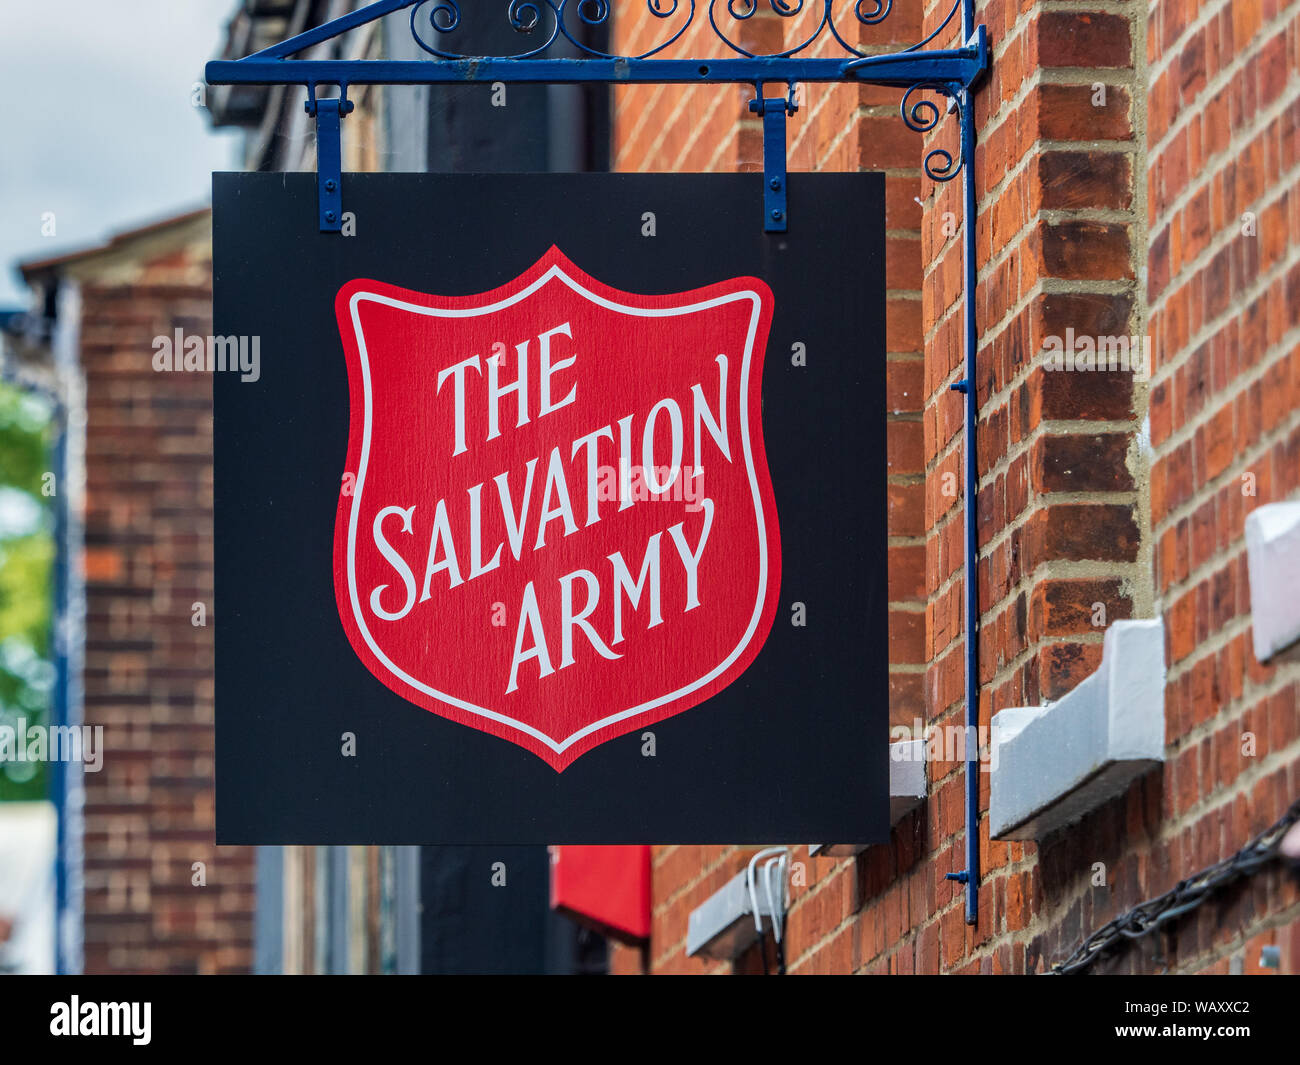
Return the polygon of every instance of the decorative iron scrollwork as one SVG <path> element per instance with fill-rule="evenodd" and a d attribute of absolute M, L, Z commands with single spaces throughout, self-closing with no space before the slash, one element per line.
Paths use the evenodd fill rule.
<path fill-rule="evenodd" d="M 779 59 L 801 55 L 828 33 L 849 56 L 864 57 L 870 54 L 851 45 L 837 25 L 833 0 L 709 0 L 707 7 L 709 25 L 718 41 L 742 57 Z M 562 38 L 585 56 L 608 59 L 645 59 L 663 52 L 691 27 L 697 14 L 696 0 L 645 0 L 646 9 L 652 17 L 671 24 L 668 37 L 637 55 L 602 52 L 576 35 L 567 20 L 571 14 L 588 27 L 608 24 L 612 10 L 612 0 L 508 0 L 505 14 L 509 26 L 523 37 L 542 37 L 525 50 L 503 58 L 526 59 L 540 55 Z M 765 7 L 781 19 L 794 19 L 807 12 L 810 27 L 796 44 L 771 52 L 754 52 L 735 40 L 720 22 L 722 9 L 733 23 L 744 24 Z M 461 0 L 418 0 L 410 11 L 411 31 L 417 46 L 436 58 L 447 60 L 484 58 L 447 49 L 427 35 L 450 37 L 462 26 Z M 892 13 L 894 0 L 851 0 L 852 20 L 863 26 L 879 25 Z M 936 28 L 922 40 L 900 50 L 904 52 L 917 51 L 945 30 L 961 7 L 962 0 L 953 0 L 952 6 Z"/>
<path fill-rule="evenodd" d="M 526 59 L 541 55 L 562 37 L 587 57 L 611 59 L 644 59 L 659 53 L 679 39 L 694 21 L 696 0 L 689 0 L 685 16 L 669 37 L 646 51 L 630 57 L 604 52 L 575 36 L 565 18 L 572 11 L 586 26 L 600 26 L 608 21 L 613 7 L 609 0 L 510 0 L 505 11 L 508 23 L 515 32 L 529 37 L 541 29 L 546 39 L 524 51 L 503 58 Z M 439 35 L 451 35 L 460 27 L 461 15 L 458 0 L 419 0 L 411 10 L 411 31 L 416 44 L 425 51 L 439 59 L 452 60 L 480 58 L 472 55 L 445 50 L 426 40 L 422 33 L 431 29 Z M 682 0 L 645 0 L 647 10 L 652 17 L 667 21 L 677 13 Z"/>
<path fill-rule="evenodd" d="M 934 130 L 949 109 L 927 97 L 913 98 L 914 94 L 928 91 L 936 93 L 952 103 L 952 109 L 957 114 L 959 129 L 963 99 L 959 88 L 940 82 L 920 82 L 907 89 L 900 103 L 900 115 L 905 125 L 914 132 L 925 133 Z M 948 182 L 959 173 L 965 161 L 959 148 L 956 158 L 948 149 L 937 147 L 927 152 L 923 165 L 924 171 L 928 177 L 937 182 Z"/>

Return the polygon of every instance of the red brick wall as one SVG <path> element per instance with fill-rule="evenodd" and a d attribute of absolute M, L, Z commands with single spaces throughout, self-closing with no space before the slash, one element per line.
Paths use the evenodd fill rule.
<path fill-rule="evenodd" d="M 1231 853 L 1239 840 L 1271 823 L 1300 792 L 1300 720 L 1297 716 L 1297 655 L 1265 668 L 1253 656 L 1243 527 L 1254 506 L 1300 496 L 1300 257 L 1300 147 L 1296 140 L 1300 106 L 1300 3 L 1160 3 L 1153 5 L 1148 31 L 1147 213 L 1150 227 L 1146 286 L 1156 365 L 1150 394 L 1150 508 L 1156 606 L 1166 619 L 1169 680 L 1166 697 L 1168 741 L 1159 837 L 1174 867 L 1205 864 Z M 1273 875 L 1229 911 L 1228 927 L 1217 934 L 1205 921 L 1193 949 L 1218 948 L 1237 928 L 1258 928 L 1265 916 L 1291 906 L 1291 972 L 1300 971 L 1300 937 L 1294 920 L 1296 891 Z M 1254 733 L 1257 754 L 1242 756 L 1244 734 Z M 1251 947 L 1275 939 L 1266 928 Z"/>
<path fill-rule="evenodd" d="M 176 329 L 206 337 L 211 331 L 210 249 L 204 220 L 179 232 L 180 247 L 165 234 L 74 264 L 82 292 L 81 354 L 87 397 L 85 564 L 87 587 L 85 723 L 104 726 L 103 770 L 85 775 L 85 970 L 89 972 L 217 973 L 251 969 L 254 900 L 252 850 L 213 846 L 212 444 L 211 385 L 206 373 L 157 373 L 152 369 L 153 339 Z M 191 624 L 193 603 L 205 603 L 208 626 Z M 206 886 L 192 886 L 194 862 L 205 862 Z"/>
<path fill-rule="evenodd" d="M 981 815 L 980 924 L 965 926 L 961 888 L 943 877 L 964 867 L 963 766 L 932 762 L 927 804 L 897 827 L 891 841 L 851 860 L 809 859 L 803 845 L 791 845 L 809 883 L 793 886 L 787 951 L 791 972 L 1013 972 L 1042 970 L 1115 915 L 1236 849 L 1300 795 L 1296 702 L 1300 664 L 1260 669 L 1251 652 L 1241 521 L 1251 505 L 1295 495 L 1300 487 L 1300 355 L 1292 356 L 1298 290 L 1285 288 L 1296 265 L 1287 195 L 1295 166 L 1297 30 L 1294 5 L 1173 2 L 1138 4 L 1003 0 L 978 6 L 993 43 L 994 71 L 975 96 L 978 286 L 980 723 L 1000 709 L 1061 697 L 1098 666 L 1105 626 L 1118 619 L 1163 615 L 1170 643 L 1167 764 L 1045 846 L 990 841 Z M 955 115 L 923 141 L 898 120 L 896 91 L 810 87 L 789 132 L 793 168 L 883 169 L 887 175 L 891 644 L 891 721 L 963 723 L 962 404 L 948 386 L 962 377 L 961 183 L 934 184 L 919 171 L 923 150 L 957 146 Z M 631 170 L 757 168 L 762 138 L 739 89 L 621 89 L 615 121 L 617 166 Z M 1276 871 L 1181 924 L 1173 939 L 1127 952 L 1105 969 L 1227 968 L 1234 956 L 1256 963 L 1261 942 L 1284 942 L 1283 969 L 1300 970 L 1300 902 Z M 655 850 L 651 971 L 729 970 L 684 956 L 688 913 L 744 864 L 748 849 L 667 847 Z M 1045 337 L 1152 335 L 1155 379 L 1127 372 L 1045 373 L 1037 357 Z M 920 39 L 911 4 L 860 39 L 872 49 Z M 633 6 L 618 27 L 618 51 L 640 42 L 654 21 Z M 772 15 L 758 15 L 750 32 L 766 43 L 783 29 Z M 1256 211 L 1258 237 L 1238 236 L 1240 214 Z M 943 0 L 925 6 L 925 33 L 948 11 Z M 1243 731 L 1258 735 L 1258 756 L 1239 755 Z M 615 969 L 638 970 L 640 955 L 617 953 Z M 1256 473 L 1257 496 L 1241 496 L 1241 473 Z M 702 36 L 692 54 L 719 54 Z M 1105 887 L 1091 886 L 1097 862 L 1104 866 Z M 755 970 L 752 951 L 735 969 Z"/>

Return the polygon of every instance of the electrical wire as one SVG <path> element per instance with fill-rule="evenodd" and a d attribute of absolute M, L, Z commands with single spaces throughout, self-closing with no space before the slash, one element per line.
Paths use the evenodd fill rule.
<path fill-rule="evenodd" d="M 763 910 L 759 903 L 756 867 L 760 859 L 769 858 L 762 869 L 762 885 L 775 941 L 778 975 L 785 975 L 784 949 L 782 943 L 783 918 L 785 906 L 785 872 L 788 867 L 789 853 L 786 847 L 781 846 L 762 849 L 751 856 L 746 871 L 746 884 L 759 941 L 760 954 L 762 959 L 764 975 L 769 975 L 762 917 Z"/>
<path fill-rule="evenodd" d="M 1296 800 L 1280 820 L 1253 839 L 1234 855 L 1181 881 L 1169 892 L 1142 903 L 1111 921 L 1086 939 L 1065 959 L 1050 968 L 1048 975 L 1068 975 L 1082 973 L 1102 957 L 1152 933 L 1199 907 L 1213 895 L 1233 882 L 1250 876 L 1275 859 L 1282 839 L 1290 827 L 1300 821 L 1300 800 Z"/>
<path fill-rule="evenodd" d="M 786 975 L 786 969 L 783 939 L 785 903 L 785 893 L 784 889 L 789 857 L 788 851 L 783 851 L 779 856 L 769 859 L 764 866 L 764 887 L 774 938 L 778 975 Z"/>

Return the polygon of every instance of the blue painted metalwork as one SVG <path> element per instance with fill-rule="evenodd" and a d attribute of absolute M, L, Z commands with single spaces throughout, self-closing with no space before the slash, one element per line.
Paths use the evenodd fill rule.
<path fill-rule="evenodd" d="M 976 386 L 976 195 L 970 165 L 976 140 L 971 90 L 990 65 L 986 28 L 974 24 L 974 0 L 955 0 L 935 29 L 922 40 L 893 54 L 868 54 L 850 45 L 836 23 L 832 0 L 766 0 L 777 17 L 792 19 L 806 12 L 811 26 L 794 46 L 768 54 L 754 52 L 733 40 L 722 22 L 743 23 L 757 15 L 762 0 L 646 0 L 647 12 L 664 26 L 664 38 L 636 55 L 616 55 L 593 48 L 573 32 L 572 17 L 589 27 L 605 24 L 612 14 L 612 0 L 507 0 L 505 16 L 514 31 L 533 40 L 514 56 L 470 56 L 443 47 L 461 25 L 460 0 L 377 0 L 367 6 L 237 61 L 210 61 L 205 72 L 209 84 L 305 85 L 309 111 L 317 120 L 320 230 L 336 233 L 343 227 L 340 118 L 353 108 L 347 99 L 348 86 L 465 83 L 750 84 L 756 91 L 749 108 L 764 117 L 764 227 L 769 232 L 787 232 L 785 128 L 797 83 L 861 83 L 905 89 L 899 112 L 908 128 L 921 134 L 935 129 L 946 113 L 958 113 L 961 144 L 956 159 L 947 149 L 933 148 L 924 157 L 925 174 L 940 183 L 964 174 L 964 380 L 952 386 L 964 395 L 965 485 L 964 489 L 967 761 L 966 766 L 966 870 L 947 875 L 965 886 L 967 923 L 976 923 L 979 867 L 978 748 L 972 741 L 978 734 L 978 624 L 976 507 L 978 483 L 975 442 L 978 417 Z M 385 16 L 409 8 L 412 38 L 431 61 L 299 59 L 290 58 Z M 713 36 L 729 55 L 671 60 L 658 57 L 685 34 L 703 4 Z M 853 19 L 864 27 L 879 24 L 892 12 L 894 0 L 852 0 Z M 961 12 L 961 47 L 925 49 Z M 582 54 L 576 58 L 550 58 L 546 50 L 562 41 Z M 808 56 L 815 44 L 830 39 L 844 54 Z M 787 99 L 763 97 L 766 82 L 789 86 Z M 338 86 L 339 99 L 317 99 L 319 86 Z M 946 100 L 943 108 L 925 92 Z"/>
<path fill-rule="evenodd" d="M 964 87 L 954 83 L 919 82 L 907 89 L 900 103 L 900 111 L 904 124 L 913 131 L 922 133 L 930 131 L 938 125 L 943 113 L 935 102 L 928 98 L 911 99 L 914 93 L 928 91 L 947 96 L 950 107 L 961 111 Z M 925 172 L 932 180 L 945 183 L 961 171 L 965 155 L 964 149 L 955 160 L 950 152 L 942 148 L 936 148 L 927 153 L 923 165 Z"/>
<path fill-rule="evenodd" d="M 648 13 L 665 24 L 667 37 L 636 55 L 618 55 L 598 50 L 572 34 L 567 18 L 574 13 L 587 26 L 603 26 L 612 14 L 611 0 L 508 0 L 505 15 L 512 30 L 528 38 L 540 30 L 545 39 L 505 59 L 525 59 L 539 56 L 562 37 L 589 59 L 622 59 L 634 62 L 650 58 L 676 42 L 693 24 L 697 11 L 697 0 L 645 0 Z M 420 47 L 439 60 L 484 58 L 451 51 L 426 41 L 423 32 L 451 37 L 461 24 L 459 0 L 378 0 L 370 4 L 236 62 L 242 65 L 264 60 L 282 60 L 395 12 L 410 8 L 411 35 Z M 726 48 L 744 58 L 789 58 L 809 49 L 824 36 L 830 36 L 848 56 L 878 58 L 851 46 L 840 32 L 833 13 L 833 0 L 766 0 L 774 15 L 790 20 L 808 11 L 821 11 L 814 28 L 797 45 L 772 53 L 757 53 L 735 42 L 719 23 L 717 10 L 720 0 L 709 0 L 706 11 L 715 38 Z M 953 0 L 948 13 L 931 34 L 898 54 L 936 55 L 920 50 L 946 28 L 959 9 L 963 12 L 963 40 L 970 40 L 974 30 L 971 0 Z M 893 9 L 893 0 L 855 0 L 852 8 L 855 21 L 865 26 L 882 23 Z M 740 24 L 752 18 L 759 10 L 761 0 L 725 0 L 727 18 Z"/>
<path fill-rule="evenodd" d="M 516 54 L 503 57 L 469 56 L 440 47 L 441 38 L 454 35 L 462 20 L 458 0 L 379 0 L 369 5 L 240 60 L 209 62 L 205 75 L 211 84 L 303 84 L 309 92 L 308 111 L 317 117 L 318 135 L 333 153 L 336 117 L 347 114 L 347 86 L 365 84 L 544 83 L 679 84 L 749 83 L 755 85 L 757 111 L 764 114 L 766 198 L 771 200 L 775 138 L 784 146 L 784 118 L 761 104 L 763 83 L 834 82 L 856 81 L 908 89 L 901 108 L 904 122 L 917 133 L 933 129 L 943 114 L 931 99 L 910 100 L 914 92 L 932 91 L 955 100 L 987 70 L 989 55 L 984 27 L 973 28 L 972 0 L 955 0 L 939 26 L 920 42 L 897 53 L 869 55 L 849 45 L 835 23 L 832 0 L 767 0 L 772 12 L 785 19 L 820 8 L 820 16 L 795 46 L 770 54 L 756 53 L 735 42 L 719 22 L 717 0 L 707 2 L 708 21 L 716 40 L 740 58 L 655 59 L 694 23 L 698 0 L 645 0 L 648 13 L 667 27 L 665 39 L 635 56 L 614 55 L 591 47 L 572 33 L 566 19 L 572 14 L 589 27 L 604 24 L 612 14 L 611 0 L 508 0 L 505 14 L 512 29 L 526 37 L 541 32 L 543 40 Z M 409 8 L 412 38 L 435 61 L 295 60 L 290 57 L 382 17 Z M 949 24 L 960 9 L 968 29 L 961 48 L 920 50 Z M 950 180 L 961 169 L 963 161 L 938 148 L 926 156 L 925 172 L 936 181 Z M 863 25 L 879 24 L 892 12 L 893 0 L 854 0 L 853 17 Z M 325 186 L 321 186 L 321 230 L 337 232 L 342 203 Z M 742 24 L 759 12 L 760 0 L 724 0 L 730 20 Z M 338 85 L 344 105 L 338 113 L 315 105 L 319 85 Z M 765 204 L 764 223 L 767 231 L 785 231 L 786 205 Z M 801 55 L 827 35 L 845 52 L 844 57 L 812 57 Z M 585 54 L 578 58 L 546 58 L 544 53 L 561 39 Z M 425 32 L 437 35 L 437 43 L 426 39 Z M 336 221 L 324 221 L 332 210 Z"/>
<path fill-rule="evenodd" d="M 785 98 L 764 98 L 761 94 L 761 84 L 758 89 L 760 95 L 749 103 L 749 110 L 762 114 L 764 143 L 764 227 L 766 232 L 786 232 L 788 228 L 786 146 L 786 116 L 797 111 L 793 88 Z"/>
<path fill-rule="evenodd" d="M 345 98 L 316 100 L 313 86 L 309 91 L 309 98 L 305 106 L 308 114 L 316 117 L 319 227 L 321 232 L 340 232 L 342 228 L 342 176 L 341 117 L 353 110 L 353 104 Z"/>
<path fill-rule="evenodd" d="M 965 629 L 966 761 L 965 770 L 967 879 L 965 883 L 966 923 L 976 924 L 978 913 L 979 857 L 979 784 L 980 766 L 978 749 L 979 693 L 978 651 L 979 631 L 977 512 L 978 476 L 976 442 L 978 418 L 978 392 L 976 360 L 978 337 L 974 300 L 977 289 L 977 253 L 976 249 L 977 203 L 973 166 L 964 167 L 964 310 L 966 388 L 964 398 L 965 497 L 964 502 L 965 568 Z M 975 130 L 973 102 L 968 88 L 961 95 L 961 151 L 964 159 L 974 159 Z"/>
<path fill-rule="evenodd" d="M 269 58 L 261 52 L 240 60 L 213 60 L 204 71 L 209 84 L 287 84 L 316 85 L 506 83 L 598 83 L 635 84 L 859 82 L 903 88 L 923 83 L 964 86 L 974 82 L 987 69 L 989 49 L 982 26 L 963 47 L 925 52 L 901 52 L 856 58 L 799 56 L 683 59 L 559 58 L 472 57 L 432 61 L 408 60 L 292 60 Z"/>

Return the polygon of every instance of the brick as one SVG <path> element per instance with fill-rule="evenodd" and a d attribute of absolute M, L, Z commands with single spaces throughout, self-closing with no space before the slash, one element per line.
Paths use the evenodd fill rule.
<path fill-rule="evenodd" d="M 1099 106 L 1093 102 L 1098 96 L 1090 84 L 1043 84 L 1038 90 L 1036 104 L 1038 134 L 1043 140 L 1059 141 L 1128 140 L 1132 138 L 1131 101 L 1128 91 L 1123 87 L 1107 84 L 1104 79 L 1099 79 L 1105 84 L 1104 103 Z"/>
<path fill-rule="evenodd" d="M 1125 463 L 1130 444 L 1129 435 L 1119 433 L 1097 434 L 1069 434 L 1042 436 L 1033 444 L 1033 486 L 1036 492 L 1114 492 L 1131 490 L 1135 484 Z"/>
<path fill-rule="evenodd" d="M 1042 276 L 1074 280 L 1126 280 L 1133 277 L 1127 227 L 1121 224 L 1086 221 L 1075 221 L 1056 224 L 1042 224 L 1039 228 Z"/>
<path fill-rule="evenodd" d="M 1101 633 L 1111 621 L 1132 617 L 1132 604 L 1118 579 L 1058 579 L 1042 581 L 1035 586 L 1030 612 L 1029 629 L 1031 639 L 1048 636 Z"/>
<path fill-rule="evenodd" d="M 1138 530 L 1131 506 L 1121 504 L 1061 504 L 1045 508 L 1039 515 L 1043 553 L 1048 558 L 1073 560 L 1096 559 L 1111 561 L 1133 561 L 1138 554 Z"/>
<path fill-rule="evenodd" d="M 1041 151 L 1035 158 L 1035 177 L 1031 205 L 1032 210 L 1125 209 L 1132 203 L 1131 158 L 1123 152 Z"/>
<path fill-rule="evenodd" d="M 1037 57 L 1041 67 L 1123 67 L 1129 64 L 1131 56 L 1131 36 L 1128 20 L 1123 16 L 1095 12 L 1049 11 L 1039 16 L 1036 35 Z"/>

